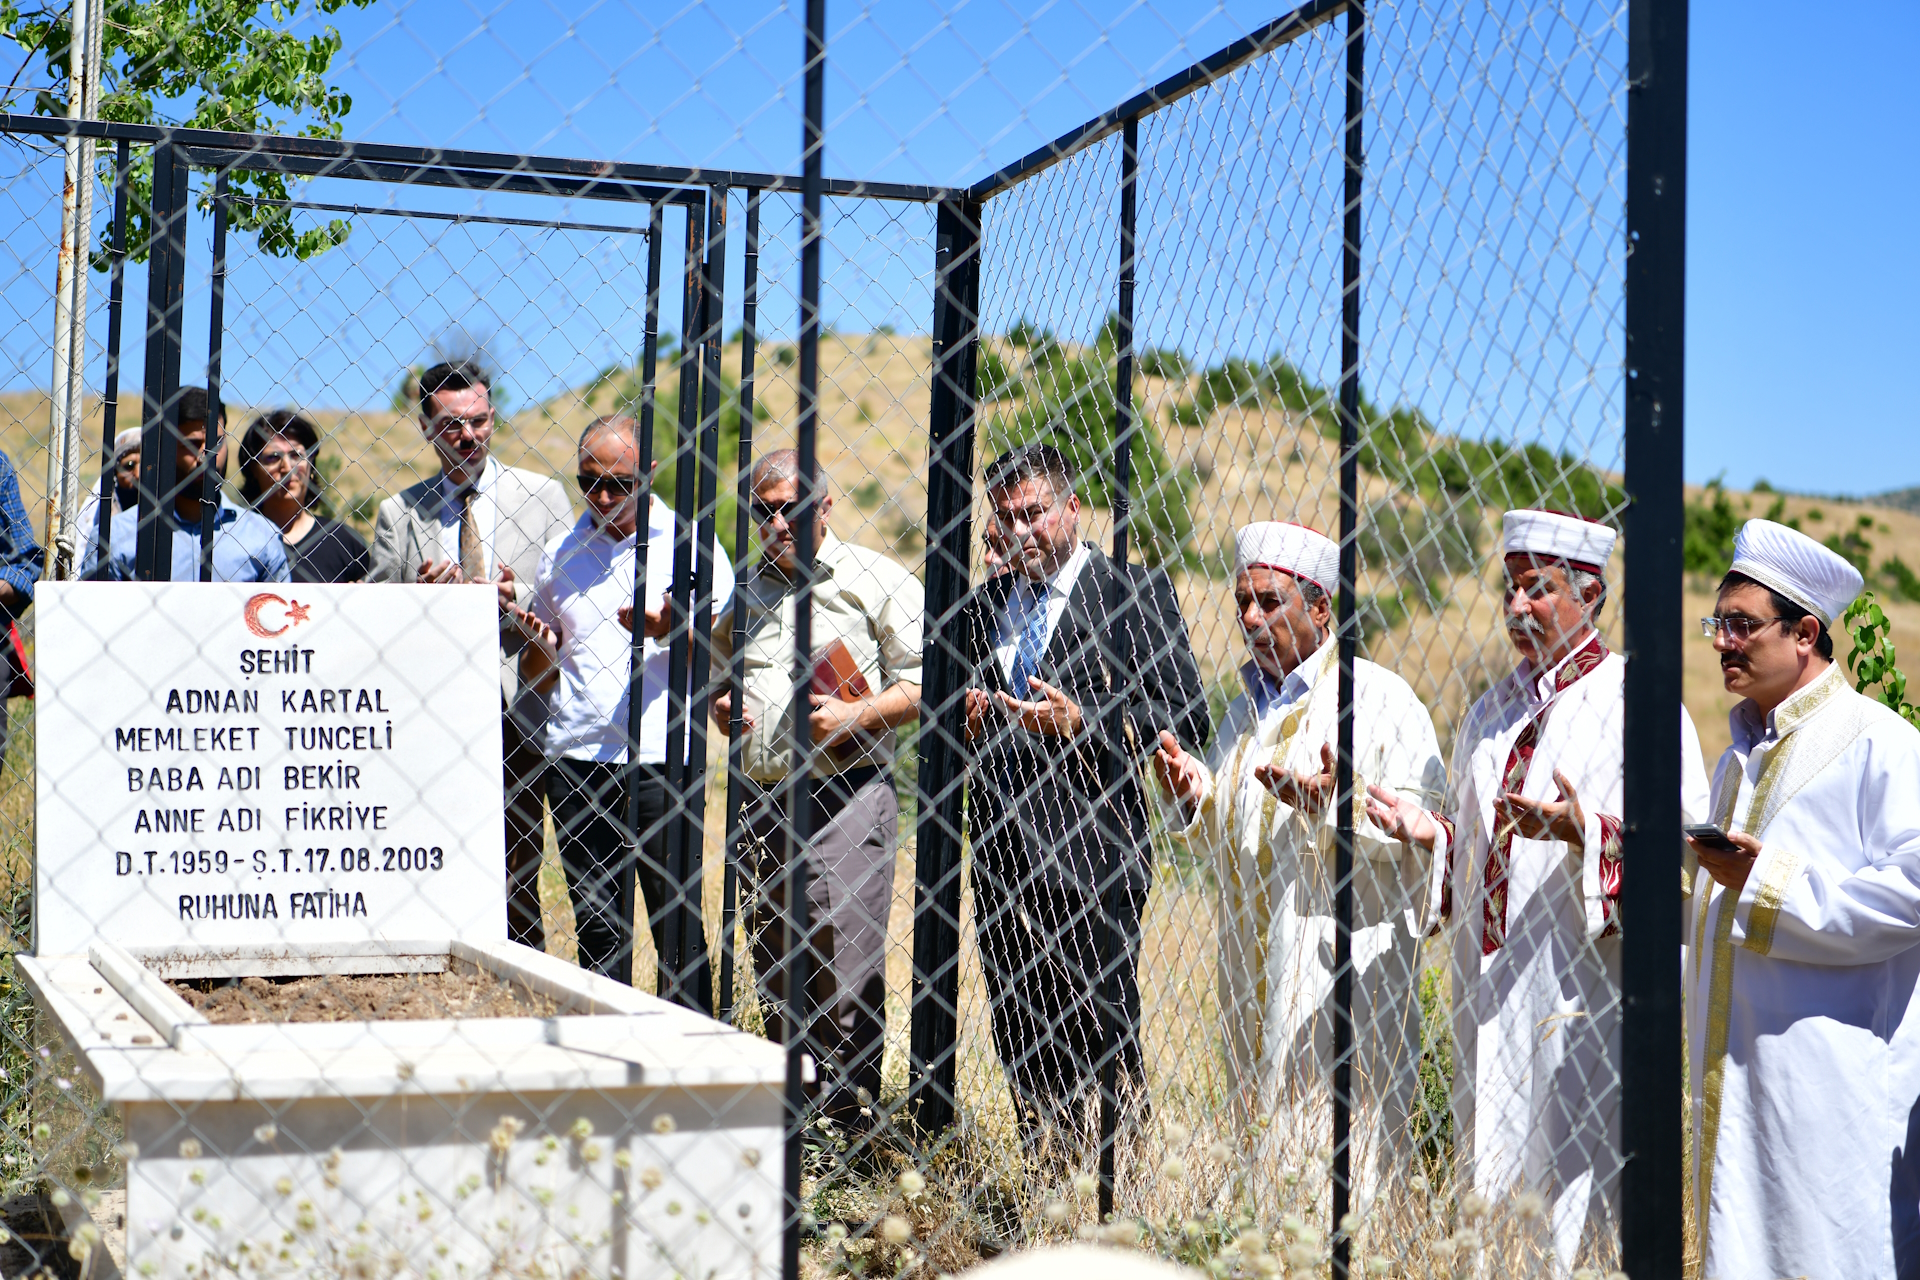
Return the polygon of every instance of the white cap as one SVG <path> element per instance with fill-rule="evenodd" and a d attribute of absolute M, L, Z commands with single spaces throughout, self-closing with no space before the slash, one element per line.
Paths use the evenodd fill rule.
<path fill-rule="evenodd" d="M 1531 555 L 1546 559 L 1563 561 L 1572 566 L 1603 574 L 1617 537 L 1613 529 L 1596 521 L 1558 512 L 1533 509 L 1505 511 L 1503 518 L 1504 555 Z"/>
<path fill-rule="evenodd" d="M 1736 534 L 1731 570 L 1763 584 L 1816 615 L 1823 624 L 1831 625 L 1857 597 L 1865 584 L 1861 573 L 1847 560 L 1804 533 L 1765 519 L 1748 520 Z"/>
<path fill-rule="evenodd" d="M 140 427 L 129 427 L 117 433 L 114 439 L 114 455 L 115 462 L 141 448 L 142 433 Z"/>
<path fill-rule="evenodd" d="M 1339 584 L 1339 548 L 1335 542 L 1314 530 L 1294 523 L 1265 521 L 1243 526 L 1236 534 L 1236 573 L 1255 566 L 1281 570 L 1312 582 L 1330 597 L 1337 592 Z"/>

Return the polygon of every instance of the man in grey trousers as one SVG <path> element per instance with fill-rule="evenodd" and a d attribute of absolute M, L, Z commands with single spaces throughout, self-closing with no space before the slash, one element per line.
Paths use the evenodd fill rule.
<path fill-rule="evenodd" d="M 811 942 L 807 1037 L 815 1060 L 821 1112 L 854 1130 L 868 1127 L 879 1092 L 885 1035 L 885 957 L 898 821 L 893 775 L 898 727 L 919 717 L 923 589 L 902 564 L 879 552 L 841 541 L 827 529 L 833 500 L 816 477 L 816 553 L 811 630 L 817 668 L 825 670 L 836 659 L 848 678 L 835 693 L 813 693 L 810 731 L 817 748 L 808 784 L 812 813 L 807 863 Z M 748 923 L 771 1036 L 783 1038 L 788 959 L 780 922 L 795 858 L 778 788 L 792 768 L 793 581 L 798 569 L 792 525 L 798 498 L 798 454 L 789 448 L 764 455 L 751 471 L 752 511 L 763 553 L 740 578 L 733 601 L 745 624 L 744 768 L 750 780 L 744 818 L 750 836 L 749 873 L 756 891 Z M 724 663 L 732 652 L 734 618 L 729 611 L 714 624 L 715 662 Z M 714 700 L 713 715 L 724 725 L 730 720 L 730 695 Z"/>

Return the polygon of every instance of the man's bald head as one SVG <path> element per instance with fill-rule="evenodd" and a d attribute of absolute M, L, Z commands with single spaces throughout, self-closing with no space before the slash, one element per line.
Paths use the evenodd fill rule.
<path fill-rule="evenodd" d="M 800 459 L 797 449 L 785 448 L 768 452 L 755 461 L 750 474 L 750 486 L 755 492 L 768 485 L 787 483 L 797 484 L 800 473 Z M 820 471 L 817 459 L 812 479 L 816 493 L 823 491 Z"/>
<path fill-rule="evenodd" d="M 790 520 L 798 517 L 800 461 L 797 449 L 772 450 L 757 460 L 750 473 L 752 513 L 764 557 L 784 572 L 791 573 L 797 565 L 797 551 Z M 819 472 L 816 461 L 812 487 L 816 546 L 826 537 L 828 517 L 834 503 Z"/>
<path fill-rule="evenodd" d="M 578 443 L 578 451 L 584 455 L 596 442 L 607 436 L 621 436 L 638 447 L 640 427 L 637 421 L 630 415 L 601 415 L 590 421 L 583 431 Z"/>

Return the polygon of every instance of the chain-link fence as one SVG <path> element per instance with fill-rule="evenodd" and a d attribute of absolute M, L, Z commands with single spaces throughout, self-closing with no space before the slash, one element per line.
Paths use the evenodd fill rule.
<path fill-rule="evenodd" d="M 697 12 L 641 40 L 686 82 L 658 118 L 695 104 L 772 173 L 685 163 L 691 136 L 619 159 L 407 145 L 8 115 L 5 444 L 24 506 L 0 516 L 38 592 L 0 584 L 18 640 L 4 795 L 9 923 L 1 1269 L 169 1274 L 945 1274 L 1006 1251 L 1085 1238 L 1141 1248 L 1224 1275 L 1667 1274 L 1680 1266 L 1676 906 L 1651 889 L 1676 807 L 1705 821 L 1697 743 L 1669 741 L 1679 679 L 1663 655 L 1625 665 L 1628 634 L 1678 634 L 1678 447 L 1671 281 L 1677 215 L 1628 217 L 1628 199 L 1679 198 L 1677 171 L 1628 154 L 1629 63 L 1661 47 L 1637 5 L 1328 4 L 1240 22 L 1233 42 L 1076 80 L 1075 57 L 1124 25 L 905 39 L 884 14 Z M 1035 129 L 1072 89 L 1091 118 L 1016 161 L 1002 113 L 934 62 L 961 47 Z M 899 72 L 935 103 L 919 126 L 872 106 Z M 46 270 L 73 225 L 89 229 L 84 295 Z M 764 160 L 766 115 L 805 127 L 798 165 Z M 913 155 L 957 130 L 975 149 L 953 174 Z M 807 51 L 754 102 L 738 71 L 767 65 Z M 854 110 L 826 113 L 820 76 L 859 87 Z M 836 128 L 872 171 L 834 176 Z"/>

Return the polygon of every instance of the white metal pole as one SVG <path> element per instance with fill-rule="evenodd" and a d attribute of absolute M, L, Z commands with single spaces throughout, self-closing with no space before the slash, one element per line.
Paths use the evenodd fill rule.
<path fill-rule="evenodd" d="M 60 257 L 57 268 L 54 349 L 46 499 L 48 575 L 56 580 L 71 577 L 75 560 L 84 403 L 87 256 L 91 239 L 92 191 L 95 146 L 92 139 L 66 138 Z M 72 0 L 68 119 L 92 119 L 97 113 L 101 35 L 97 0 Z"/>

